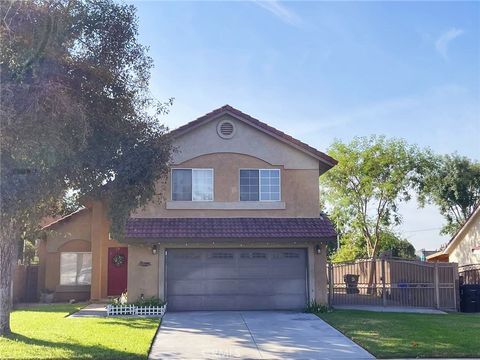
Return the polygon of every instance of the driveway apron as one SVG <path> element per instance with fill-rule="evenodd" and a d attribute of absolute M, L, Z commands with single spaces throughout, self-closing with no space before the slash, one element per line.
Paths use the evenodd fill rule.
<path fill-rule="evenodd" d="M 167 313 L 155 338 L 148 359 L 305 359 L 373 359 L 373 356 L 315 315 L 295 312 L 241 311 L 227 311 L 223 312 L 187 312 Z"/>

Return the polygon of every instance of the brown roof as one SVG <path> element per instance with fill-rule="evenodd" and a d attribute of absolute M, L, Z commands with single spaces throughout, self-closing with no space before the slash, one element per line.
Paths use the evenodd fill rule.
<path fill-rule="evenodd" d="M 229 105 L 225 105 L 208 113 L 172 131 L 171 133 L 174 137 L 184 133 L 202 124 L 225 114 L 229 114 L 246 122 L 296 147 L 314 156 L 330 167 L 335 166 L 338 162 L 338 161 L 324 153 L 293 137 L 257 119 L 252 117 Z"/>
<path fill-rule="evenodd" d="M 252 238 L 262 238 L 277 239 L 281 238 L 318 239 L 322 238 L 327 239 L 334 238 L 336 233 L 329 219 L 325 216 L 317 218 L 131 218 L 126 222 L 125 233 L 126 238 L 185 239 Z"/>

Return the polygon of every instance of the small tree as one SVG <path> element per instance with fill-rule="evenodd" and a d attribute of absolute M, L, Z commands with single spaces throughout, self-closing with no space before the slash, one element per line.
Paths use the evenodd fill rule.
<path fill-rule="evenodd" d="M 441 156 L 435 156 L 430 154 L 428 158 L 428 166 L 423 167 L 422 171 L 422 175 L 417 183 L 417 187 L 420 204 L 432 203 L 438 206 L 441 213 L 447 221 L 446 225 L 441 229 L 441 234 L 453 235 L 473 211 L 476 205 L 480 203 L 480 163 L 457 154 Z"/>
<path fill-rule="evenodd" d="M 0 224 L 0 335 L 10 333 L 11 287 L 19 240 L 37 229 L 41 219 L 53 212 L 69 190 L 75 189 L 79 196 L 89 195 L 105 201 L 112 224 L 112 232 L 118 240 L 122 239 L 123 225 L 132 210 L 148 202 L 155 193 L 155 182 L 165 174 L 170 156 L 170 142 L 158 118 L 166 109 L 166 104 L 157 103 L 149 96 L 148 87 L 152 62 L 143 46 L 137 42 L 137 21 L 134 7 L 117 3 L 112 0 L 37 0 L 33 1 L 0 1 L 1 136 Z"/>
<path fill-rule="evenodd" d="M 336 140 L 328 150 L 329 155 L 338 160 L 338 165 L 319 178 L 321 183 L 327 190 L 327 203 L 331 207 L 330 216 L 344 234 L 354 234 L 360 236 L 364 243 L 366 255 L 373 260 L 378 254 L 382 244 L 382 235 L 390 231 L 391 226 L 400 224 L 401 218 L 398 212 L 398 201 L 406 201 L 410 199 L 409 191 L 415 178 L 419 153 L 416 147 L 407 145 L 404 140 L 388 139 L 382 136 L 372 136 L 353 139 L 350 143 L 346 144 Z M 376 263 L 372 260 L 369 283 L 373 282 L 373 268 Z"/>
<path fill-rule="evenodd" d="M 351 233 L 360 234 L 365 239 L 366 253 L 367 257 L 376 257 L 381 244 L 382 233 L 388 232 L 391 226 L 400 224 L 401 218 L 398 212 L 398 201 L 406 201 L 410 199 L 409 191 L 416 177 L 417 163 L 419 156 L 419 152 L 416 147 L 407 145 L 405 141 L 376 136 L 354 138 L 348 145 L 336 140 L 328 150 L 329 155 L 338 160 L 338 165 L 320 178 L 321 183 L 327 190 L 327 202 L 331 209 L 329 213 L 334 222 L 340 226 L 343 233 Z"/>

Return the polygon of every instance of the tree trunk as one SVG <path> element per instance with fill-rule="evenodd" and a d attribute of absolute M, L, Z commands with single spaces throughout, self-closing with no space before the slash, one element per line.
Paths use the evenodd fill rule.
<path fill-rule="evenodd" d="M 16 244 L 18 238 L 15 233 L 15 226 L 13 221 L 11 221 L 7 224 L 2 224 L 0 231 L 0 336 L 6 335 L 11 332 L 10 325 L 10 314 L 12 307 L 12 289 L 14 269 L 16 261 Z"/>
<path fill-rule="evenodd" d="M 376 258 L 377 257 L 373 256 L 370 261 L 369 268 L 369 277 L 368 282 L 367 293 L 368 295 L 372 295 L 376 293 Z"/>

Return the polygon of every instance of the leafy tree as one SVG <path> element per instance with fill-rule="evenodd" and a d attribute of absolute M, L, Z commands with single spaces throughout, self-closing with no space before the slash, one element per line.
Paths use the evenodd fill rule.
<path fill-rule="evenodd" d="M 349 233 L 344 235 L 342 238 L 340 248 L 332 254 L 331 258 L 332 262 L 339 262 L 352 261 L 358 259 L 365 258 L 368 256 L 366 252 L 366 242 L 362 234 Z M 381 237 L 378 253 L 390 252 L 393 257 L 408 259 L 414 259 L 416 258 L 414 246 L 409 242 L 398 234 L 390 230 L 384 231 L 380 234 L 380 239 Z"/>
<path fill-rule="evenodd" d="M 480 162 L 474 161 L 457 154 L 441 156 L 435 156 L 430 154 L 428 158 L 429 162 L 422 170 L 422 175 L 419 179 L 417 186 L 420 204 L 432 203 L 438 206 L 441 213 L 447 221 L 446 225 L 442 229 L 440 233 L 453 235 L 461 225 L 462 226 L 468 217 L 473 211 L 476 205 L 480 203 Z"/>
<path fill-rule="evenodd" d="M 389 233 L 392 226 L 397 225 L 402 221 L 398 211 L 398 202 L 410 200 L 409 190 L 417 177 L 417 169 L 418 163 L 421 159 L 420 153 L 416 147 L 407 145 L 404 140 L 388 139 L 382 136 L 371 136 L 367 137 L 355 138 L 348 144 L 336 141 L 330 147 L 328 153 L 339 161 L 338 165 L 322 176 L 320 180 L 327 193 L 327 202 L 331 209 L 329 215 L 339 228 L 340 233 L 352 235 L 363 238 L 365 253 L 370 258 L 377 256 L 382 246 L 383 234 Z"/>
<path fill-rule="evenodd" d="M 80 197 L 87 195 L 104 200 L 112 223 L 112 233 L 121 241 L 123 226 L 131 211 L 149 201 L 155 193 L 154 183 L 165 174 L 170 156 L 170 144 L 165 128 L 159 123 L 159 116 L 167 110 L 170 103 L 158 103 L 149 95 L 148 86 L 152 64 L 145 47 L 137 42 L 137 20 L 134 7 L 117 3 L 112 0 L 1 1 L 0 4 L 1 133 L 0 186 L 0 335 L 10 333 L 9 320 L 11 305 L 11 285 L 19 238 L 36 230 L 41 219 L 55 211 L 67 192 L 74 188 Z"/>

